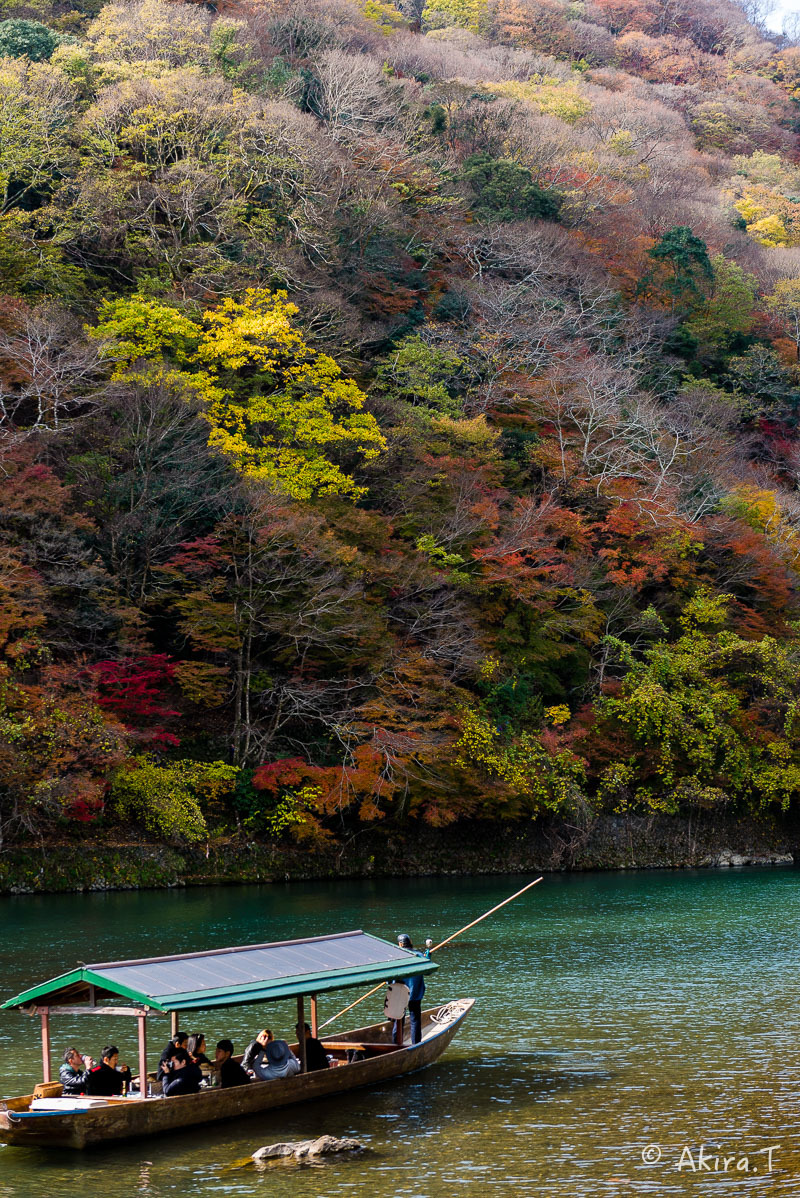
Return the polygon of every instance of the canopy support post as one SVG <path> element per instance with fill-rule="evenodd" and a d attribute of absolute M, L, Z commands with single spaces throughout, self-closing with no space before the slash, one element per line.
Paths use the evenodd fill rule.
<path fill-rule="evenodd" d="M 305 1030 L 304 996 L 300 994 L 297 998 L 298 1038 L 301 1066 L 301 1073 L 305 1074 L 307 1071 L 307 1056 Z"/>
<path fill-rule="evenodd" d="M 179 1016 L 177 1011 L 172 1011 L 170 1017 L 170 1037 L 173 1041 L 179 1030 Z"/>
<path fill-rule="evenodd" d="M 139 1084 L 140 1088 L 140 1098 L 146 1098 L 148 1091 L 147 1068 L 147 1044 L 146 1015 L 142 1014 L 137 1017 L 138 1029 Z"/>
<path fill-rule="evenodd" d="M 318 1012 L 317 995 L 313 994 L 310 999 L 311 1015 L 311 1031 L 312 1037 L 317 1038 L 318 1032 Z"/>
<path fill-rule="evenodd" d="M 48 1083 L 52 1081 L 50 1023 L 49 1008 L 40 1008 L 41 1022 L 42 1046 L 43 1076 L 43 1082 Z"/>

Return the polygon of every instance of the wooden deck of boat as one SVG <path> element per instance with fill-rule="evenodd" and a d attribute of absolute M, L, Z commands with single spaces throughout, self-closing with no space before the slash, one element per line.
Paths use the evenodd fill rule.
<path fill-rule="evenodd" d="M 108 1106 L 72 1113 L 15 1118 L 13 1113 L 29 1111 L 31 1095 L 0 1102 L 0 1142 L 15 1145 L 78 1149 L 108 1141 L 135 1138 L 228 1119 L 238 1118 L 375 1084 L 422 1069 L 442 1055 L 475 1001 L 467 998 L 453 1005 L 453 1017 L 446 1022 L 437 1022 L 437 1016 L 447 1008 L 433 1008 L 423 1013 L 423 1038 L 420 1044 L 391 1050 L 391 1024 L 383 1023 L 335 1035 L 337 1045 L 381 1044 L 376 1054 L 325 1070 L 227 1089 L 206 1089 L 196 1094 L 167 1098 L 158 1097 L 109 1100 Z"/>

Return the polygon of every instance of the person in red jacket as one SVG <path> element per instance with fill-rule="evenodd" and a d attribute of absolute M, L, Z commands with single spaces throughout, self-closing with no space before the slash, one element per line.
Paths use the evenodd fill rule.
<path fill-rule="evenodd" d="M 88 1073 L 86 1088 L 86 1093 L 91 1096 L 116 1096 L 122 1094 L 124 1088 L 130 1089 L 131 1079 L 131 1072 L 127 1065 L 122 1065 L 118 1070 L 119 1056 L 119 1051 L 116 1046 L 110 1045 L 103 1049 L 100 1064 L 93 1067 Z"/>

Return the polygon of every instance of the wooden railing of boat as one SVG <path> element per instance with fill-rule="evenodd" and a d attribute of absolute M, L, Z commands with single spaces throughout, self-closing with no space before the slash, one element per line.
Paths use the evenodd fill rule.
<path fill-rule="evenodd" d="M 406 1043 L 398 1048 L 391 1043 L 392 1024 L 385 1022 L 322 1039 L 337 1066 L 288 1078 L 225 1089 L 203 1089 L 199 1093 L 175 1097 L 134 1097 L 110 1099 L 101 1107 L 69 1112 L 31 1112 L 32 1095 L 0 1101 L 0 1142 L 13 1145 L 80 1149 L 109 1141 L 140 1137 L 227 1119 L 238 1118 L 379 1083 L 425 1068 L 442 1055 L 475 1002 L 464 998 L 423 1012 L 423 1037 L 419 1045 L 409 1045 L 406 1020 Z M 346 1061 L 349 1049 L 357 1049 L 360 1059 Z"/>

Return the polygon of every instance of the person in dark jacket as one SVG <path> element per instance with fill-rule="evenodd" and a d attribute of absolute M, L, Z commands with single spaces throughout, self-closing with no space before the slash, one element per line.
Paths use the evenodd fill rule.
<path fill-rule="evenodd" d="M 421 974 L 403 979 L 409 990 L 408 1008 L 410 1023 L 411 1041 L 412 1045 L 417 1044 L 421 1041 L 421 1012 L 422 1002 L 425 992 L 425 980 Z M 398 946 L 415 952 L 417 956 L 429 959 L 430 955 L 428 951 L 424 953 L 414 949 L 410 935 L 402 934 L 398 936 Z"/>
<path fill-rule="evenodd" d="M 193 1061 L 186 1050 L 182 1048 L 176 1048 L 170 1060 L 165 1063 L 165 1078 L 163 1082 L 163 1092 L 166 1097 L 198 1093 L 203 1078 L 200 1066 Z"/>
<path fill-rule="evenodd" d="M 221 1088 L 229 1088 L 250 1083 L 250 1077 L 241 1065 L 233 1059 L 234 1045 L 230 1039 L 223 1039 L 218 1042 L 216 1049 L 215 1062 Z"/>
<path fill-rule="evenodd" d="M 87 1088 L 89 1071 L 96 1064 L 91 1057 L 83 1057 L 74 1046 L 65 1051 L 63 1062 L 59 1071 L 59 1079 L 63 1087 L 63 1095 L 77 1095 L 84 1094 Z"/>
<path fill-rule="evenodd" d="M 86 1093 L 91 1096 L 117 1096 L 123 1093 L 124 1088 L 130 1089 L 131 1079 L 131 1071 L 125 1064 L 117 1068 L 119 1060 L 119 1049 L 112 1045 L 103 1049 L 100 1063 L 89 1070 L 86 1089 Z"/>
<path fill-rule="evenodd" d="M 250 1073 L 255 1073 L 255 1065 L 264 1058 L 267 1043 L 274 1042 L 274 1036 L 272 1031 L 267 1028 L 258 1033 L 255 1039 L 248 1044 L 242 1058 L 242 1067 Z"/>
<path fill-rule="evenodd" d="M 157 1078 L 160 1082 L 165 1075 L 164 1067 L 167 1061 L 170 1060 L 176 1049 L 181 1048 L 186 1049 L 189 1037 L 187 1033 L 183 1032 L 177 1032 L 173 1038 L 167 1044 L 161 1054 L 157 1071 Z"/>
<path fill-rule="evenodd" d="M 310 1072 L 329 1068 L 329 1063 L 325 1049 L 319 1039 L 313 1037 L 309 1026 L 306 1022 L 303 1026 L 305 1040 L 306 1060 L 306 1071 Z M 300 1037 L 300 1024 L 295 1024 L 295 1030 L 299 1043 Z M 298 1047 L 298 1056 L 301 1051 Z"/>

